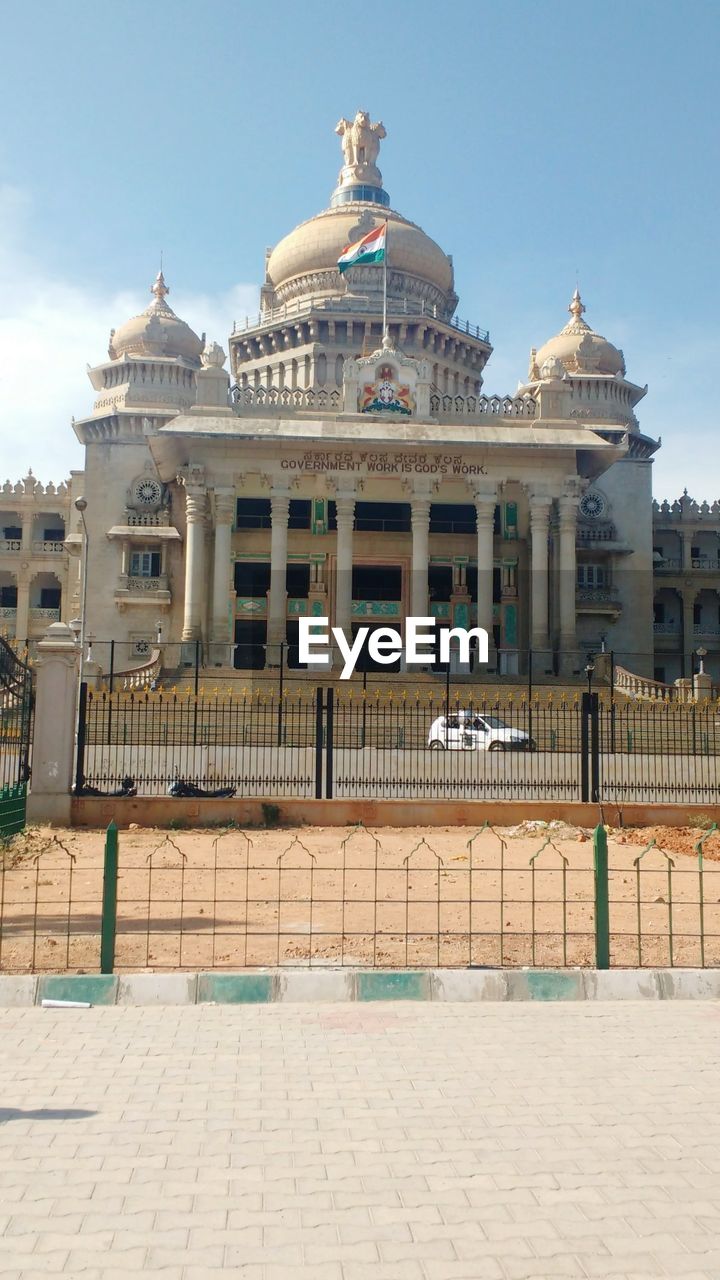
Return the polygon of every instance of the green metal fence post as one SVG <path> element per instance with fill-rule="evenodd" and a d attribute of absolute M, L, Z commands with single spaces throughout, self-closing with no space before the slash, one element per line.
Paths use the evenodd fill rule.
<path fill-rule="evenodd" d="M 603 825 L 599 824 L 594 830 L 593 838 L 595 901 L 596 968 L 603 970 L 610 969 L 609 893 L 608 858 L 607 835 Z"/>
<path fill-rule="evenodd" d="M 104 870 L 100 954 L 100 969 L 102 974 L 112 974 L 114 969 L 117 911 L 118 843 L 118 828 L 112 820 L 107 828 L 104 858 Z"/>

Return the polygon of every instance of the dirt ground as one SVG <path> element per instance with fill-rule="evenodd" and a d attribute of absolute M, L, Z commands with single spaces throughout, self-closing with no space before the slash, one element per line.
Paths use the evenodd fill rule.
<path fill-rule="evenodd" d="M 282 965 L 477 966 L 594 964 L 594 885 L 592 833 L 557 823 L 528 822 L 512 828 L 313 828 L 176 830 L 132 829 L 119 833 L 119 853 L 116 970 L 237 968 Z M 694 849 L 704 830 L 656 828 L 608 830 L 611 955 L 613 965 L 720 965 L 720 832 L 705 837 L 702 868 Z M 0 856 L 0 972 L 78 972 L 99 970 L 104 832 L 33 828 L 14 839 Z"/>

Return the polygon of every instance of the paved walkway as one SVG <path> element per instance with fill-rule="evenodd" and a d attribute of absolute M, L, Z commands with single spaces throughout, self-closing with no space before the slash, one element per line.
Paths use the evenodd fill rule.
<path fill-rule="evenodd" d="M 554 1277 L 720 1277 L 720 1004 L 709 1002 L 614 1004 L 406 1004 L 2 1011 L 0 1042 L 0 1277 L 29 1277 L 55 1272 L 85 1278 L 141 1275 L 183 1280 L 227 1274 L 247 1280 L 544 1280 Z"/>

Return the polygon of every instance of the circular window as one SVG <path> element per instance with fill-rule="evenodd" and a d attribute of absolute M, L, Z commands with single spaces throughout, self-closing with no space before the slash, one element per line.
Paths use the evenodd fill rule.
<path fill-rule="evenodd" d="M 159 482 L 153 478 L 143 478 L 135 483 L 133 491 L 134 497 L 138 505 L 149 507 L 159 505 L 162 499 L 162 488 Z"/>
<path fill-rule="evenodd" d="M 580 503 L 580 513 L 587 519 L 597 519 L 604 513 L 606 506 L 606 502 L 603 496 L 597 491 L 590 491 L 583 496 Z"/>

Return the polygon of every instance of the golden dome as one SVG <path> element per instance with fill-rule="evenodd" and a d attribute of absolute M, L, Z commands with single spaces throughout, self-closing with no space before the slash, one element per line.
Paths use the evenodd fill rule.
<path fill-rule="evenodd" d="M 558 361 L 568 373 L 594 373 L 612 376 L 618 375 L 625 376 L 625 364 L 623 353 L 604 337 L 596 333 L 582 318 L 585 309 L 577 288 L 568 309 L 572 318 L 559 334 L 549 340 L 534 354 L 534 364 L 543 378 L 543 366 L 556 371 Z"/>
<path fill-rule="evenodd" d="M 154 295 L 154 300 L 143 313 L 130 319 L 111 333 L 109 353 L 111 359 L 129 356 L 138 358 L 181 357 L 199 366 L 203 342 L 185 322 L 178 318 L 166 301 L 168 290 L 161 270 L 150 290 Z"/>
<path fill-rule="evenodd" d="M 268 258 L 266 283 L 272 288 L 279 303 L 302 296 L 342 295 L 346 292 L 361 294 L 376 290 L 375 276 L 379 279 L 383 269 L 367 267 L 350 268 L 342 278 L 337 270 L 337 262 L 345 246 L 358 240 L 383 222 L 388 221 L 387 260 L 389 297 L 422 299 L 437 306 L 443 315 L 453 314 L 457 301 L 454 291 L 454 275 L 452 261 L 423 230 L 394 211 L 367 202 L 355 202 L 330 208 L 301 224 L 279 242 Z"/>

